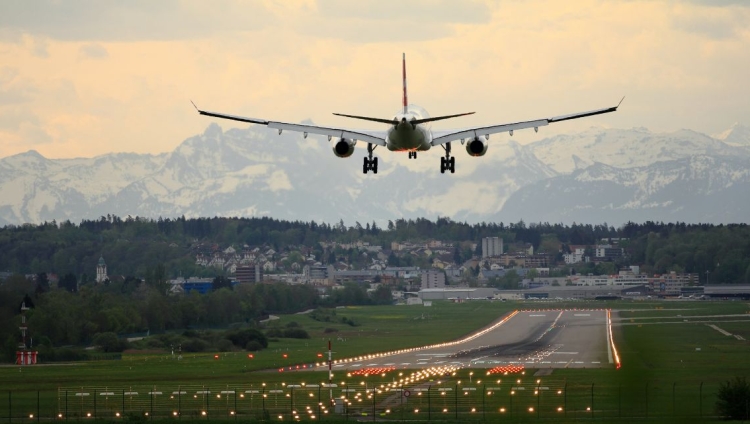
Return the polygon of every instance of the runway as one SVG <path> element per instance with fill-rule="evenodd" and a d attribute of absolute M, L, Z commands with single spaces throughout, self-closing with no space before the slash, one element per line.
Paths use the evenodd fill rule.
<path fill-rule="evenodd" d="M 431 346 L 334 361 L 333 370 L 350 372 L 370 368 L 420 369 L 449 365 L 465 368 L 487 369 L 505 365 L 521 365 L 527 368 L 593 368 L 614 366 L 608 341 L 607 310 L 541 310 L 537 311 L 516 311 L 495 325 L 460 340 Z M 316 369 L 327 369 L 327 364 Z"/>

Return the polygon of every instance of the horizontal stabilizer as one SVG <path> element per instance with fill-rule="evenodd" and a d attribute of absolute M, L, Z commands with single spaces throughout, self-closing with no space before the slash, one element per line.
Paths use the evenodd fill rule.
<path fill-rule="evenodd" d="M 387 119 L 369 117 L 336 113 L 333 113 L 334 115 L 339 116 L 350 118 L 363 120 L 387 124 L 395 126 L 399 124 L 399 121 L 392 119 L 391 120 Z M 470 113 L 465 113 L 443 116 L 426 118 L 422 119 L 415 119 L 408 122 L 413 125 L 453 118 L 463 116 L 474 114 L 476 112 L 468 112 Z"/>
<path fill-rule="evenodd" d="M 458 117 L 474 114 L 476 112 L 467 112 L 469 113 L 465 113 L 450 115 L 420 119 L 411 121 L 413 125 L 414 124 L 418 124 L 436 121 L 448 119 Z"/>
<path fill-rule="evenodd" d="M 382 123 L 392 125 L 397 125 L 398 121 L 394 120 L 360 116 L 343 114 L 337 113 L 333 113 L 333 115 L 339 116 L 356 119 L 364 120 L 374 122 Z"/>

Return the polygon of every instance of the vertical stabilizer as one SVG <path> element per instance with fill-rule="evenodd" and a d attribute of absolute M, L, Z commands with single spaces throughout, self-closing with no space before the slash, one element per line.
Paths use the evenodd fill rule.
<path fill-rule="evenodd" d="M 403 91 L 403 113 L 406 114 L 407 112 L 408 99 L 407 96 L 407 89 L 406 70 L 405 57 L 405 53 L 402 53 L 402 69 Z"/>

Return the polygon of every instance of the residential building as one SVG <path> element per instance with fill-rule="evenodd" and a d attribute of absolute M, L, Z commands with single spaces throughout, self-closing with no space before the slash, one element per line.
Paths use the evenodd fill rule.
<path fill-rule="evenodd" d="M 502 254 L 500 263 L 505 267 L 516 267 L 539 268 L 547 268 L 549 265 L 549 261 L 550 255 L 543 253 L 541 254 L 526 255 L 520 254 Z"/>
<path fill-rule="evenodd" d="M 574 249 L 571 253 L 562 255 L 566 264 L 573 264 L 582 262 L 587 263 L 591 260 L 589 257 L 585 255 L 585 248 L 579 247 Z"/>
<path fill-rule="evenodd" d="M 441 271 L 426 271 L 421 274 L 421 289 L 436 288 L 440 288 L 445 287 L 445 273 Z"/>
<path fill-rule="evenodd" d="M 595 251 L 595 256 L 596 260 L 603 261 L 613 261 L 618 259 L 624 255 L 624 249 L 607 244 L 608 245 L 597 245 Z"/>
<path fill-rule="evenodd" d="M 237 280 L 241 283 L 258 283 L 263 281 L 263 268 L 258 263 L 253 265 L 247 265 L 237 266 L 235 270 L 235 276 Z"/>
<path fill-rule="evenodd" d="M 503 252 L 503 239 L 499 237 L 488 237 L 482 239 L 482 257 L 485 258 L 497 256 L 501 255 Z"/>
<path fill-rule="evenodd" d="M 334 267 L 331 265 L 305 265 L 303 268 L 303 274 L 307 280 L 314 280 L 318 281 L 325 280 L 331 281 L 334 277 Z"/>
<path fill-rule="evenodd" d="M 679 274 L 675 272 L 670 272 L 669 274 L 655 275 L 651 278 L 648 279 L 648 284 L 655 293 L 666 296 L 677 296 L 681 294 L 683 288 L 690 286 L 694 286 L 698 284 L 698 274 Z"/>

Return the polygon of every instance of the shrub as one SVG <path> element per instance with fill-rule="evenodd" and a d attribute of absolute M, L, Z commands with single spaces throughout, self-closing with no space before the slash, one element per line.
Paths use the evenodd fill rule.
<path fill-rule="evenodd" d="M 145 339 L 145 346 L 150 349 L 164 349 L 165 347 L 165 343 L 161 340 L 158 338 L 148 337 L 150 338 Z"/>
<path fill-rule="evenodd" d="M 208 343 L 200 339 L 192 338 L 182 343 L 182 350 L 185 352 L 201 352 L 205 351 L 208 347 Z"/>
<path fill-rule="evenodd" d="M 324 331 L 325 334 L 328 334 L 338 332 L 338 329 L 334 328 L 325 328 Z"/>
<path fill-rule="evenodd" d="M 297 323 L 298 322 L 293 321 L 292 321 L 286 324 L 287 329 L 288 328 L 297 328 L 301 326 Z"/>
<path fill-rule="evenodd" d="M 218 351 L 221 352 L 227 352 L 233 350 L 234 345 L 230 340 L 226 339 L 223 339 L 218 342 L 217 347 Z"/>
<path fill-rule="evenodd" d="M 232 332 L 226 334 L 226 338 L 232 342 L 236 346 L 240 348 L 244 348 L 250 341 L 256 341 L 260 344 L 262 348 L 266 348 L 268 346 L 268 342 L 267 338 L 263 333 L 258 330 L 249 328 Z"/>
<path fill-rule="evenodd" d="M 246 350 L 251 352 L 255 352 L 263 349 L 263 346 L 256 340 L 251 340 L 246 344 L 245 349 Z"/>
<path fill-rule="evenodd" d="M 312 319 L 321 322 L 333 322 L 337 312 L 333 309 L 327 308 L 317 308 L 309 314 Z"/>
<path fill-rule="evenodd" d="M 359 323 L 352 319 L 344 317 L 342 317 L 341 320 L 341 322 L 350 326 L 354 327 L 359 326 Z"/>
<path fill-rule="evenodd" d="M 271 338 L 275 338 L 284 337 L 284 332 L 282 329 L 278 328 L 271 328 L 266 331 L 266 336 Z"/>
<path fill-rule="evenodd" d="M 125 350 L 128 346 L 127 341 L 119 339 L 115 333 L 111 332 L 105 332 L 103 333 L 97 333 L 93 338 L 93 344 L 97 346 L 104 352 L 121 352 Z"/>
<path fill-rule="evenodd" d="M 298 328 L 289 328 L 291 329 L 286 329 L 283 333 L 283 337 L 288 338 L 305 339 L 309 339 L 310 337 L 308 333 L 304 329 Z"/>
<path fill-rule="evenodd" d="M 189 338 L 195 338 L 199 337 L 199 333 L 198 332 L 194 330 L 188 329 L 183 332 L 183 336 Z"/>
<path fill-rule="evenodd" d="M 750 386 L 745 377 L 737 377 L 733 380 L 730 380 L 720 385 L 717 395 L 716 410 L 719 415 L 726 418 L 736 420 L 748 420 L 748 405 L 750 405 Z"/>

